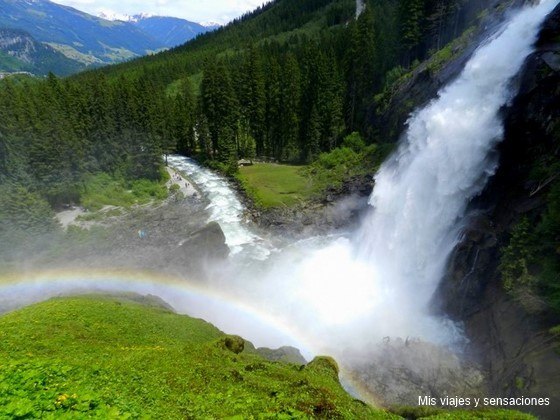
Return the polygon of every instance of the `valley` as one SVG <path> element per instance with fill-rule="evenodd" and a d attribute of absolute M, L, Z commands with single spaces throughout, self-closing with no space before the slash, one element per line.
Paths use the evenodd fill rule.
<path fill-rule="evenodd" d="M 422 1 L 279 0 L 265 4 L 225 26 L 171 50 L 61 79 L 50 73 L 44 80 L 10 77 L 0 83 L 0 312 L 0 363 L 9 367 L 0 377 L 0 405 L 7 417 L 106 416 L 124 417 L 161 416 L 162 409 L 173 418 L 237 417 L 242 418 L 554 418 L 560 399 L 558 226 L 559 55 L 560 7 L 557 1 Z M 93 368 L 82 360 L 100 360 Z"/>

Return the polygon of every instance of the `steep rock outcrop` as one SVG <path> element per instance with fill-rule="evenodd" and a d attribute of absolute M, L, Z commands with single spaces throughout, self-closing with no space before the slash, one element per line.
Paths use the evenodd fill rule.
<path fill-rule="evenodd" d="M 208 260 L 225 259 L 229 254 L 229 248 L 225 242 L 226 238 L 220 226 L 217 222 L 209 222 L 206 226 L 190 235 L 179 247 L 173 255 L 173 259 L 183 259 L 190 264 L 199 265 Z"/>
<path fill-rule="evenodd" d="M 447 275 L 441 285 L 438 297 L 443 311 L 463 323 L 471 342 L 472 356 L 482 363 L 488 374 L 488 387 L 491 392 L 504 396 L 522 396 L 551 397 L 549 407 L 530 407 L 526 409 L 546 418 L 554 418 L 554 407 L 560 406 L 560 397 L 557 392 L 560 373 L 560 355 L 555 351 L 553 338 L 547 330 L 558 321 L 536 304 L 529 307 L 505 292 L 499 270 L 500 250 L 507 244 L 513 227 L 525 216 L 537 221 L 544 212 L 549 184 L 546 179 L 538 179 L 532 171 L 536 162 L 560 158 L 560 139 L 557 127 L 560 122 L 560 5 L 546 21 L 539 38 L 537 51 L 527 59 L 524 69 L 518 79 L 519 93 L 505 111 L 505 138 L 499 148 L 500 158 L 499 169 L 484 191 L 472 204 L 473 215 L 464 232 L 463 239 L 451 258 Z"/>

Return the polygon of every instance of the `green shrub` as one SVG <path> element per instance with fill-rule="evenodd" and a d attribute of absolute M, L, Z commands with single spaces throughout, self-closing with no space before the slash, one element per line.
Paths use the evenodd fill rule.
<path fill-rule="evenodd" d="M 532 260 L 532 239 L 530 233 L 530 226 L 528 218 L 524 218 L 513 228 L 509 243 L 502 251 L 499 268 L 502 278 L 504 289 L 510 293 L 514 293 L 519 287 L 530 287 L 534 285 L 535 281 L 534 277 L 530 274 L 528 268 Z"/>
<path fill-rule="evenodd" d="M 345 137 L 342 143 L 342 147 L 349 148 L 353 150 L 354 152 L 358 153 L 362 151 L 366 146 L 365 142 L 362 138 L 358 132 L 354 132 Z"/>
<path fill-rule="evenodd" d="M 135 204 L 144 204 L 154 200 L 161 200 L 166 198 L 168 193 L 166 188 L 163 182 L 144 179 L 137 180 L 129 182 L 123 178 L 117 177 L 113 177 L 106 173 L 100 173 L 86 178 L 83 186 L 81 202 L 84 207 L 91 211 L 96 211 L 107 205 L 110 205 L 127 208 Z"/>

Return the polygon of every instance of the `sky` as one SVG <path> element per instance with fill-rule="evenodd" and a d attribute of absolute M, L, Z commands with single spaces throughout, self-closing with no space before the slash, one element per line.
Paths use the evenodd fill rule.
<path fill-rule="evenodd" d="M 90 14 L 97 15 L 101 12 L 110 15 L 131 15 L 141 13 L 147 13 L 157 15 L 178 17 L 197 22 L 215 22 L 224 24 L 248 11 L 252 10 L 261 5 L 266 0 L 51 0 L 56 3 L 70 6 Z"/>

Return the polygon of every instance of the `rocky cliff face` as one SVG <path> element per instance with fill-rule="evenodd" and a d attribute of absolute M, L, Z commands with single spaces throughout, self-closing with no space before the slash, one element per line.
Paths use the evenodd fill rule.
<path fill-rule="evenodd" d="M 560 406 L 558 383 L 560 376 L 560 356 L 555 350 L 554 338 L 547 331 L 558 322 L 538 297 L 530 296 L 523 300 L 505 292 L 499 268 L 501 250 L 508 243 L 512 230 L 523 217 L 538 221 L 545 211 L 547 195 L 554 180 L 550 175 L 540 176 L 534 172 L 536 162 L 559 161 L 560 154 L 560 5 L 549 17 L 540 34 L 537 51 L 529 57 L 518 80 L 519 92 L 508 108 L 504 110 L 505 124 L 505 137 L 499 149 L 500 167 L 481 196 L 472 203 L 472 216 L 461 242 L 451 259 L 447 275 L 440 288 L 439 301 L 444 312 L 463 322 L 471 343 L 472 356 L 482 363 L 487 372 L 489 392 L 496 395 L 550 397 L 551 405 L 547 407 L 533 407 L 528 409 L 546 418 L 554 418 L 554 407 Z"/>
<path fill-rule="evenodd" d="M 22 30 L 7 28 L 0 28 L 0 72 L 27 72 L 38 75 L 45 75 L 50 71 L 60 75 L 66 75 L 75 72 L 84 68 L 82 64 L 69 59 L 52 48 L 37 41 L 28 33 Z"/>
<path fill-rule="evenodd" d="M 0 29 L 0 50 L 11 56 L 16 58 L 26 63 L 32 63 L 32 56 L 37 50 L 35 41 L 28 35 L 23 32 L 5 29 Z"/>

